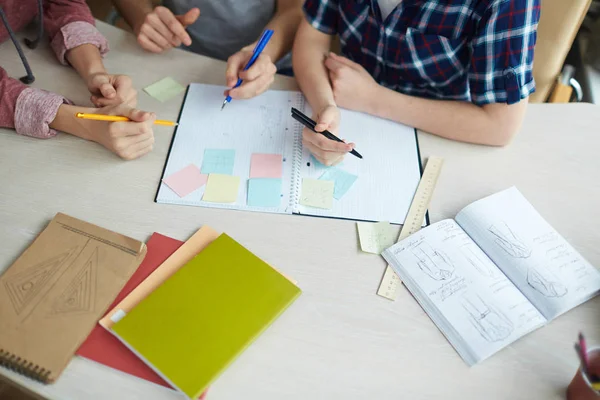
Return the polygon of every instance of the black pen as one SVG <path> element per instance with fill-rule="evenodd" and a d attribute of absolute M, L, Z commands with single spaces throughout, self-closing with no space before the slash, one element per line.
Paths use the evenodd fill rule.
<path fill-rule="evenodd" d="M 336 136 L 330 132 L 326 130 L 322 132 L 318 132 L 315 130 L 316 122 L 304 114 L 296 108 L 292 107 L 291 112 L 292 110 L 292 117 L 306 127 L 314 132 L 322 135 L 329 139 L 337 142 L 344 143 L 343 141 Z M 364 157 L 354 149 L 349 153 L 361 159 Z"/>

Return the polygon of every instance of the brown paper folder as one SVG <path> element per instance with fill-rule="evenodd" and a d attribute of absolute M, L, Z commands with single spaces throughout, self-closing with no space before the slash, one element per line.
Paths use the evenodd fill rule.
<path fill-rule="evenodd" d="M 46 383 L 55 381 L 65 368 L 76 351 L 144 258 L 147 249 L 144 243 L 59 213 L 29 247 L 0 278 L 0 364 L 35 379 Z"/>

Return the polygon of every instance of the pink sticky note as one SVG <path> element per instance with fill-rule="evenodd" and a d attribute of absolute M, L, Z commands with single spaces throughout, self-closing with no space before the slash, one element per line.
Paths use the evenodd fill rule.
<path fill-rule="evenodd" d="M 278 154 L 265 154 L 253 153 L 251 159 L 250 178 L 282 178 L 282 155 Z"/>
<path fill-rule="evenodd" d="M 195 164 L 191 164 L 181 170 L 172 174 L 163 180 L 164 183 L 176 193 L 180 197 L 184 197 L 206 184 L 208 175 L 202 174 L 199 168 Z"/>

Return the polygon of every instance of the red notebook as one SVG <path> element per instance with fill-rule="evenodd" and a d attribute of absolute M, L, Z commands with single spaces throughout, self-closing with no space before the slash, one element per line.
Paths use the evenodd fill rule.
<path fill-rule="evenodd" d="M 76 354 L 107 366 L 163 386 L 170 388 L 172 387 L 150 368 L 116 338 L 97 324 L 87 339 L 81 346 Z M 172 254 L 184 243 L 182 242 L 154 232 L 147 244 L 147 253 L 145 259 L 107 310 L 111 310 L 134 289 L 142 282 Z M 203 399 L 206 393 L 199 398 Z"/>

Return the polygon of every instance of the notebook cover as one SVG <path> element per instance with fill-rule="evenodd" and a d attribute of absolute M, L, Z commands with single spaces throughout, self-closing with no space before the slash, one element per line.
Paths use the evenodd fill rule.
<path fill-rule="evenodd" d="M 112 327 L 112 332 L 171 384 L 191 398 L 196 397 L 268 326 L 301 294 L 300 289 L 279 273 L 228 236 L 223 234 L 145 299 Z"/>
<path fill-rule="evenodd" d="M 184 265 L 197 255 L 209 244 L 219 236 L 217 232 L 208 226 L 203 226 L 182 245 L 157 269 L 146 279 L 134 289 L 105 315 L 99 322 L 105 329 L 110 329 L 116 320 L 120 318 L 120 315 L 114 316 L 118 312 L 123 315 L 132 309 Z"/>
<path fill-rule="evenodd" d="M 142 261 L 146 253 L 146 246 L 141 242 L 60 213 L 58 213 L 46 228 L 0 278 L 0 363 L 37 380 L 48 383 L 56 380 L 96 323 Z"/>

